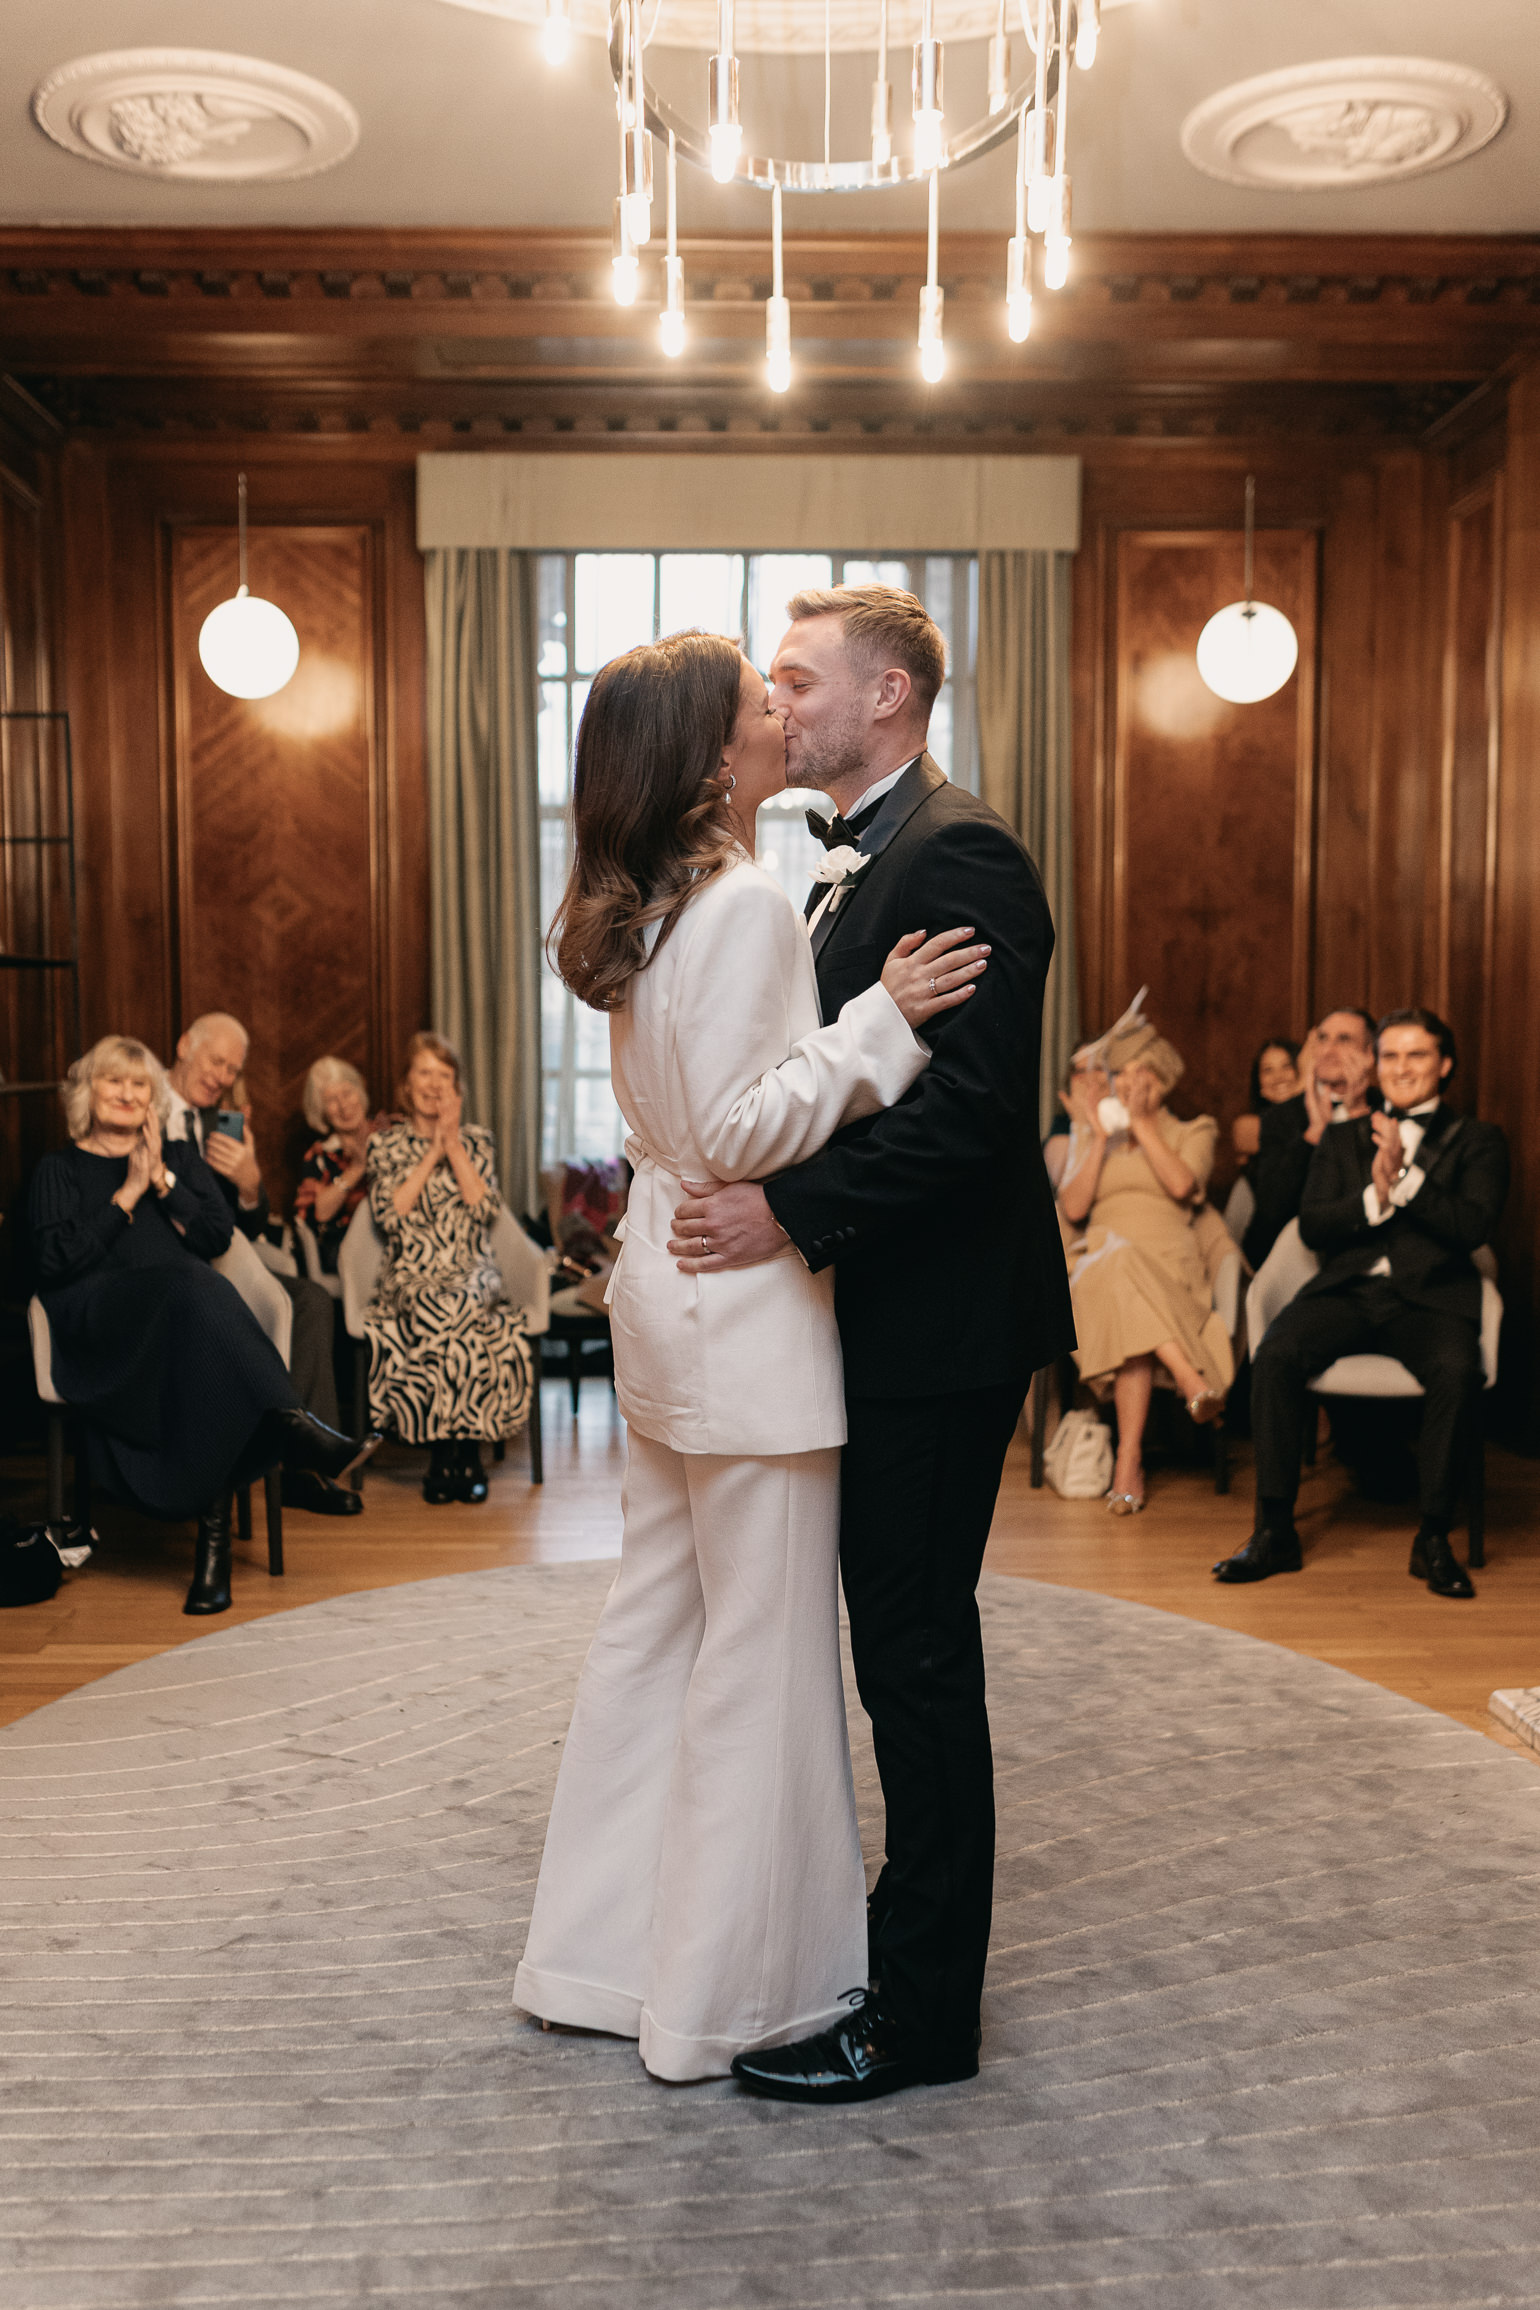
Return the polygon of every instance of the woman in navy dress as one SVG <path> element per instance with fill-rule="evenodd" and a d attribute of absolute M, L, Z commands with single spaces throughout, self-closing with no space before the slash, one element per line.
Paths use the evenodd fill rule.
<path fill-rule="evenodd" d="M 208 1264 L 229 1248 L 233 1220 L 217 1180 L 190 1142 L 174 1144 L 168 1165 L 160 1134 L 170 1103 L 161 1064 L 142 1043 L 109 1035 L 70 1068 L 64 1094 L 71 1148 L 42 1158 L 33 1179 L 29 1215 L 39 1290 L 52 1329 L 54 1386 L 81 1418 L 93 1477 L 158 1518 L 199 1520 L 197 1566 L 184 1610 L 201 1615 L 229 1608 L 231 1486 L 283 1458 L 304 1460 L 327 1437 L 350 1458 L 354 1449 L 302 1413 L 281 1358 L 236 1290 Z"/>

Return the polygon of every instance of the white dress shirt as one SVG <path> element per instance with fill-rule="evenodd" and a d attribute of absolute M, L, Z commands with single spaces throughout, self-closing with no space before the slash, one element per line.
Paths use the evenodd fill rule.
<path fill-rule="evenodd" d="M 852 808 L 842 814 L 848 824 L 861 812 L 884 798 L 923 756 L 918 754 L 897 769 L 869 786 L 861 795 Z"/>
<path fill-rule="evenodd" d="M 1436 1112 L 1440 1103 L 1436 1096 L 1420 1104 L 1398 1119 L 1402 1144 L 1403 1168 L 1389 1191 L 1389 1201 L 1381 1208 L 1377 1188 L 1372 1180 L 1364 1191 L 1365 1213 L 1371 1227 L 1385 1224 L 1397 1209 L 1403 1209 L 1414 1199 L 1424 1182 L 1425 1174 L 1414 1160 L 1426 1131 L 1426 1119 Z M 1380 1260 L 1368 1271 L 1371 1275 L 1389 1277 L 1392 1271 L 1387 1257 Z"/>

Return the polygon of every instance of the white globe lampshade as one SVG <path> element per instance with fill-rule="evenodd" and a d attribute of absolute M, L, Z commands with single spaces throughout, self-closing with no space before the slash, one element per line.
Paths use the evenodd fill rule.
<path fill-rule="evenodd" d="M 1293 626 L 1284 614 L 1267 604 L 1237 601 L 1219 610 L 1206 624 L 1198 640 L 1196 655 L 1199 674 L 1211 691 L 1228 702 L 1237 704 L 1259 702 L 1277 692 L 1293 673 L 1298 659 L 1298 640 Z"/>
<path fill-rule="evenodd" d="M 287 615 L 272 602 L 250 595 L 242 585 L 235 596 L 212 609 L 200 629 L 197 652 L 208 677 L 227 694 L 246 699 L 260 699 L 273 695 L 288 683 L 297 668 L 300 650 L 297 632 Z"/>

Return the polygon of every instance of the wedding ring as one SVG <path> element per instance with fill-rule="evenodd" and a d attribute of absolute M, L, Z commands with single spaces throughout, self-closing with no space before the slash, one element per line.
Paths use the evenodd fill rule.
<path fill-rule="evenodd" d="M 933 976 L 928 982 L 930 995 L 934 998 L 937 994 L 936 983 Z"/>
<path fill-rule="evenodd" d="M 709 1244 L 709 1237 L 702 1236 L 702 1251 L 704 1256 L 709 1256 L 710 1247 Z"/>

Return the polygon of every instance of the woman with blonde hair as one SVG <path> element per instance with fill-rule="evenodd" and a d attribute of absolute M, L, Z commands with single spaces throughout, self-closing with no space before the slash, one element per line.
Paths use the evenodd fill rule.
<path fill-rule="evenodd" d="M 489 1492 L 480 1446 L 516 1434 L 528 1417 L 533 1368 L 522 1312 L 508 1305 L 491 1246 L 491 1226 L 504 1207 L 496 1181 L 494 1137 L 486 1128 L 464 1123 L 461 1062 L 453 1046 L 437 1033 L 422 1030 L 410 1039 L 398 1098 L 406 1114 L 371 1139 L 367 1160 L 367 1191 L 374 1222 L 386 1246 L 386 1263 L 364 1321 L 371 1352 L 370 1403 L 374 1422 L 389 1425 L 403 1442 L 431 1447 L 422 1493 L 429 1504 L 485 1502 Z"/>
<path fill-rule="evenodd" d="M 40 1295 L 50 1321 L 55 1387 L 82 1419 L 91 1471 L 107 1489 L 161 1518 L 199 1518 L 196 1572 L 183 1610 L 194 1615 L 220 1612 L 230 1605 L 229 1495 L 232 1484 L 281 1460 L 335 1477 L 357 1456 L 355 1447 L 301 1410 L 281 1359 L 236 1290 L 208 1264 L 229 1248 L 233 1222 L 220 1185 L 191 1142 L 162 1145 L 171 1100 L 162 1064 L 141 1041 L 109 1034 L 70 1067 L 63 1095 L 71 1146 L 40 1161 L 29 1193 L 29 1221 Z"/>
<path fill-rule="evenodd" d="M 805 1159 L 844 1123 L 898 1101 L 930 1060 L 915 1027 L 966 1000 L 984 960 L 962 932 L 902 939 L 875 984 L 822 1027 L 807 929 L 776 882 L 752 862 L 757 807 L 785 785 L 785 739 L 761 678 L 728 640 L 694 632 L 629 652 L 595 678 L 578 732 L 574 784 L 575 861 L 553 934 L 563 979 L 611 1022 L 612 1075 L 634 1174 L 611 1292 L 616 1388 L 629 1431 L 622 1561 L 586 1662 L 567 1737 L 515 1999 L 544 2020 L 636 2038 L 647 2070 L 670 2081 L 725 2075 L 738 2052 L 804 2037 L 843 2013 L 842 1993 L 866 1979 L 865 1893 L 844 1715 L 837 1626 L 838 1463 L 847 1428 L 831 1271 L 813 1275 L 794 1251 L 751 1269 L 686 1274 L 667 1249 L 682 1183 L 755 1179 Z"/>
<path fill-rule="evenodd" d="M 1217 1255 L 1232 1244 L 1217 1214 L 1203 1208 L 1219 1130 L 1213 1117 L 1179 1121 L 1164 1103 L 1185 1069 L 1179 1053 L 1148 1023 L 1137 1003 L 1074 1073 L 1068 1095 L 1072 1129 L 1056 1195 L 1066 1231 L 1078 1369 L 1099 1396 L 1111 1392 L 1117 1411 L 1118 1445 L 1109 1504 L 1114 1514 L 1136 1514 L 1146 1505 L 1142 1449 L 1157 1361 L 1170 1372 L 1193 1420 L 1202 1425 L 1219 1417 L 1234 1374 L 1232 1344 L 1212 1301 L 1211 1274 Z"/>
<path fill-rule="evenodd" d="M 318 1136 L 302 1160 L 295 1204 L 295 1218 L 311 1228 L 324 1273 L 335 1274 L 341 1243 L 352 1217 L 367 1195 L 367 1156 L 371 1138 L 397 1118 L 385 1111 L 370 1116 L 367 1087 L 361 1073 L 347 1061 L 329 1055 L 316 1060 L 307 1073 L 302 1099 L 303 1115 Z"/>

